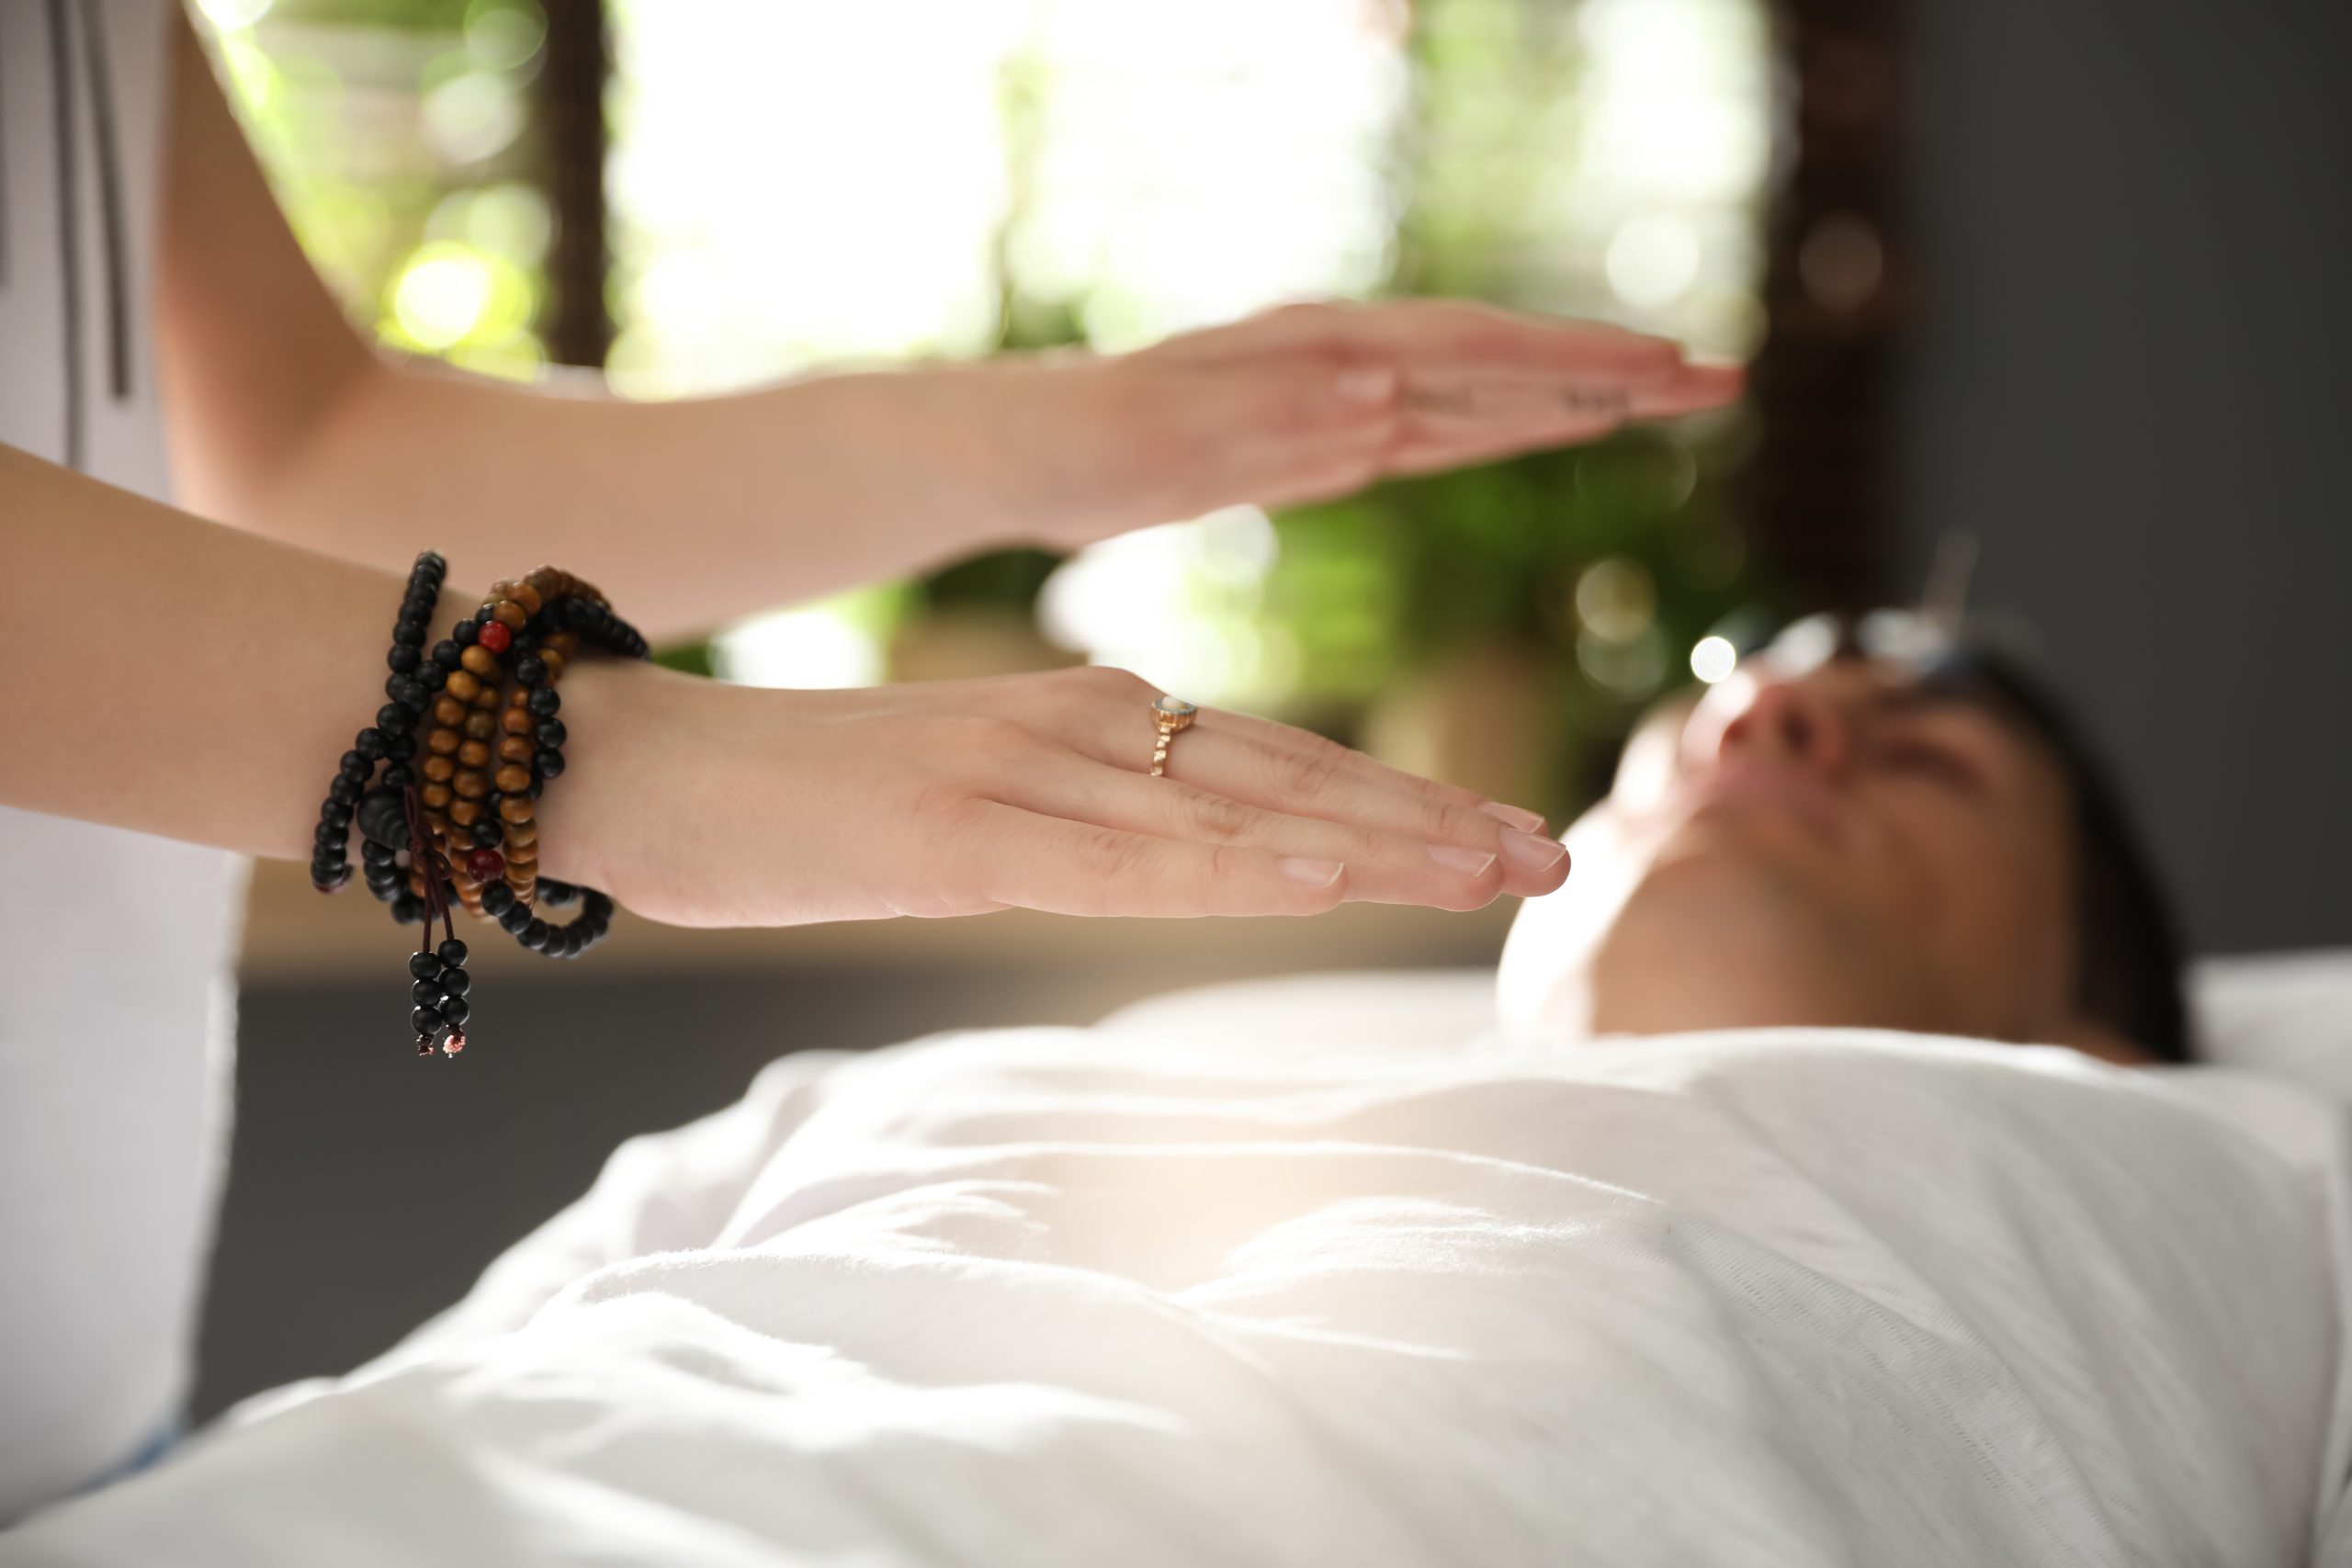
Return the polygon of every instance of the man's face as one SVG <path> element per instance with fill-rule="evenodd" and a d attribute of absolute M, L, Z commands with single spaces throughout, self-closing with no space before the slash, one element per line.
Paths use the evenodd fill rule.
<path fill-rule="evenodd" d="M 2055 758 L 2014 722 L 1983 701 L 1938 693 L 1898 665 L 1855 657 L 1825 658 L 1804 668 L 1768 651 L 1698 698 L 1663 705 L 1630 742 L 1611 794 L 1569 829 L 1576 874 L 1562 893 L 1526 908 L 1505 957 L 1505 1012 L 1604 1032 L 1774 1024 L 1872 1025 L 2014 1040 L 2061 1040 L 2078 1028 L 2071 1008 L 2075 848 L 2069 785 Z"/>

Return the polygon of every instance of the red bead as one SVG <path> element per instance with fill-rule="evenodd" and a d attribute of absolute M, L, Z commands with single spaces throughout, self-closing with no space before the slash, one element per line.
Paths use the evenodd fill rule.
<path fill-rule="evenodd" d="M 464 1050 L 466 1041 L 462 1032 L 453 1030 L 445 1039 L 442 1043 L 442 1049 L 446 1055 L 453 1055 Z"/>
<path fill-rule="evenodd" d="M 484 846 L 472 851 L 467 858 L 467 870 L 476 882 L 487 883 L 500 876 L 503 869 L 503 858 L 498 851 Z"/>
<path fill-rule="evenodd" d="M 476 640 L 483 648 L 494 654 L 504 653 L 512 645 L 512 631 L 501 622 L 490 621 L 481 625 Z"/>

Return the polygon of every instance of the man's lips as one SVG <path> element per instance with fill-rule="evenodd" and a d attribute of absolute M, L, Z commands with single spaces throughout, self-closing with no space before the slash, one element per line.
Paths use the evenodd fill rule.
<path fill-rule="evenodd" d="M 1718 768 L 1685 783 L 1686 819 L 1724 810 L 1783 809 L 1795 817 L 1826 844 L 1842 846 L 1849 840 L 1849 827 L 1839 802 L 1826 785 L 1803 772 L 1764 765 L 1745 764 Z"/>

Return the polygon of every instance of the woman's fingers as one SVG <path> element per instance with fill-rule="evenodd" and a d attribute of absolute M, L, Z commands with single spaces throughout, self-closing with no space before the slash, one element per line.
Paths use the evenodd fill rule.
<path fill-rule="evenodd" d="M 1404 809 L 1451 806 L 1490 816 L 1509 826 L 1532 832 L 1542 832 L 1545 821 L 1539 812 L 1492 801 L 1471 790 L 1409 773 L 1295 727 L 1246 714 L 1219 709 L 1203 709 L 1193 727 L 1230 734 L 1303 758 L 1318 758 L 1335 754 L 1350 760 L 1370 785 L 1384 787 L 1400 797 Z"/>
<path fill-rule="evenodd" d="M 1685 362 L 1658 376 L 1565 376 L 1555 372 L 1478 367 L 1426 369 L 1410 379 L 1404 397 L 1408 408 L 1461 417 L 1510 412 L 1536 403 L 1571 407 L 1582 402 L 1590 413 L 1666 415 L 1717 405 L 1736 398 L 1744 387 L 1744 369 L 1737 365 Z"/>
<path fill-rule="evenodd" d="M 1744 373 L 1736 367 L 1687 367 L 1673 378 L 1650 383 L 1573 381 L 1552 378 L 1482 377 L 1416 378 L 1404 388 L 1401 400 L 1408 434 L 1459 434 L 1527 423 L 1589 421 L 1598 427 L 1634 420 L 1664 420 L 1721 407 L 1736 400 L 1744 387 Z"/>
<path fill-rule="evenodd" d="M 1350 494 L 1379 478 L 1434 472 L 1536 449 L 1594 440 L 1631 420 L 1675 417 L 1726 402 L 1738 394 L 1738 372 L 1726 369 L 1690 370 L 1656 384 L 1595 380 L 1462 378 L 1434 389 L 1375 365 L 1340 368 L 1295 361 L 1162 366 L 1159 368 L 1165 414 L 1157 427 L 1168 431 L 1159 459 L 1169 491 L 1168 506 L 1204 510 L 1243 500 L 1267 505 L 1295 504 Z"/>
<path fill-rule="evenodd" d="M 1745 367 L 1732 363 L 1685 363 L 1679 375 L 1654 392 L 1636 391 L 1633 412 L 1639 418 L 1668 417 L 1724 406 L 1736 400 L 1746 390 Z"/>
<path fill-rule="evenodd" d="M 1505 873 L 1496 851 L 1426 841 L 1408 835 L 1271 811 L 1167 776 L 1158 777 L 1072 756 L 1062 765 L 1031 769 L 1004 802 L 1051 817 L 1193 844 L 1234 846 L 1315 863 L 1345 864 L 1348 897 L 1363 901 L 1423 905 L 1456 910 L 1482 908 L 1504 890 Z"/>
<path fill-rule="evenodd" d="M 1188 842 L 1050 816 L 994 801 L 975 802 L 956 874 L 978 907 L 1020 907 L 1063 914 L 1167 918 L 1325 913 L 1348 896 L 1347 870 L 1340 863 L 1246 847 Z"/>
<path fill-rule="evenodd" d="M 1589 370 L 1633 380 L 1671 377 L 1683 362 L 1680 346 L 1671 340 L 1593 321 L 1536 315 L 1459 300 L 1407 300 L 1364 308 L 1353 330 L 1363 342 L 1386 344 L 1390 351 L 1430 365 L 1449 364 L 1553 375 Z"/>
<path fill-rule="evenodd" d="M 1167 765 L 1168 776 L 1249 805 L 1497 856 L 1504 893 L 1535 897 L 1556 889 L 1566 877 L 1566 848 L 1555 840 L 1515 828 L 1477 807 L 1437 794 L 1398 791 L 1388 783 L 1378 765 L 1344 748 L 1331 746 L 1328 753 L 1291 750 L 1258 743 L 1221 729 L 1196 726 L 1175 739 Z"/>
<path fill-rule="evenodd" d="M 1622 377 L 1668 377 L 1681 361 L 1675 343 L 1598 322 L 1526 314 L 1468 301 L 1408 299 L 1365 304 L 1318 302 L 1283 306 L 1228 325 L 1182 335 L 1147 352 L 1173 357 L 1220 358 L 1298 347 L 1320 347 L 1349 357 L 1385 361 L 1408 372 L 1449 365 L 1494 370 L 1518 369 L 1555 373 L 1589 371 Z"/>
<path fill-rule="evenodd" d="M 1174 494 L 1205 508 L 1243 499 L 1282 505 L 1347 494 L 1385 475 L 1415 475 L 1597 438 L 1630 421 L 1677 417 L 1733 401 L 1743 385 L 1736 367 L 1686 365 L 1669 344 L 1599 328 L 1533 327 L 1473 311 L 1470 327 L 1453 321 L 1449 306 L 1385 333 L 1396 342 L 1378 348 L 1383 333 L 1362 331 L 1317 340 L 1291 332 L 1247 355 L 1136 356 L 1134 365 L 1147 373 L 1157 412 L 1138 423 L 1170 433 L 1160 457 Z M 1577 347 L 1548 363 L 1519 340 L 1528 333 L 1572 337 Z"/>
<path fill-rule="evenodd" d="M 1491 806 L 1471 791 L 1417 778 L 1318 736 L 1217 710 L 1203 710 L 1192 727 L 1172 738 L 1165 777 L 1250 807 L 1497 857 L 1504 892 L 1530 896 L 1553 891 L 1566 877 L 1566 851 L 1556 841 L 1523 829 L 1528 815 Z M 1054 738 L 1108 767 L 1142 774 L 1155 734 L 1149 715 L 1150 687 L 1121 671 L 1087 671 L 1072 683 L 1077 697 L 1056 716 Z"/>
<path fill-rule="evenodd" d="M 1507 457 L 1521 451 L 1592 440 L 1631 420 L 1672 418 L 1724 405 L 1738 397 L 1743 379 L 1736 367 L 1692 367 L 1675 381 L 1653 388 L 1630 389 L 1613 407 L 1587 390 L 1568 390 L 1526 382 L 1464 382 L 1445 395 L 1408 389 L 1407 412 L 1385 471 L 1401 475 L 1429 473 Z"/>

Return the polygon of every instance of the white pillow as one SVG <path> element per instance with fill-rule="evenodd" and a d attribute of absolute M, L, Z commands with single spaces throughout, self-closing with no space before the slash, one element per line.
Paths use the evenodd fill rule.
<path fill-rule="evenodd" d="M 2337 1102 L 2352 1102 L 2352 947 L 2201 959 L 2193 964 L 2188 974 L 2192 1026 L 2200 1057 L 2211 1063 L 2278 1077 Z"/>
<path fill-rule="evenodd" d="M 1272 1049 L 1290 1053 L 1323 1048 L 1417 1051 L 1466 1046 L 1497 1021 L 1494 969 L 1481 967 L 1306 973 L 1202 986 L 1145 998 L 1113 1012 L 1099 1022 L 1097 1030 L 1129 1038 L 1193 1042 L 1256 1055 Z"/>
<path fill-rule="evenodd" d="M 1114 1032 L 1216 1042 L 1247 1050 L 1298 1048 L 1317 1042 L 1405 1051 L 1466 1045 L 1496 1021 L 1493 970 L 1487 968 L 1311 973 L 1201 987 L 1141 1000 L 1109 1015 L 1100 1027 Z M 2277 1077 L 2338 1102 L 2352 1103 L 2352 947 L 2201 959 L 2191 965 L 2188 981 L 2192 1026 L 2203 1061 Z"/>

